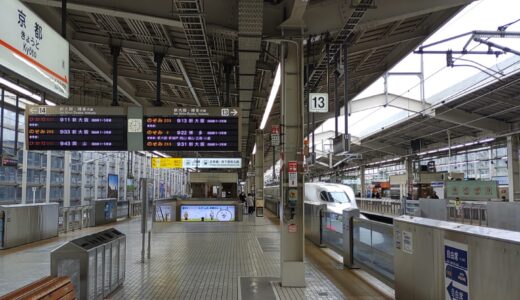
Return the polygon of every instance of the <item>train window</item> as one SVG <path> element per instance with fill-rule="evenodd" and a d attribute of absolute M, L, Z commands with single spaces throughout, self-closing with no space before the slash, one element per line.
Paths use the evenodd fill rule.
<path fill-rule="evenodd" d="M 342 192 L 331 192 L 329 193 L 328 193 L 330 198 L 333 202 L 344 203 L 349 203 L 350 201 L 346 193 Z"/>
<path fill-rule="evenodd" d="M 329 198 L 328 197 L 326 192 L 324 191 L 323 190 L 320 194 L 320 199 L 323 201 L 330 202 Z"/>

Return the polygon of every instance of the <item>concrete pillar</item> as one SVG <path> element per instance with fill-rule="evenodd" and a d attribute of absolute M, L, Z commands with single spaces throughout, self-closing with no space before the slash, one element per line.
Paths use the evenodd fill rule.
<path fill-rule="evenodd" d="M 65 151 L 64 158 L 64 170 L 63 191 L 63 207 L 70 207 L 71 189 L 71 152 L 69 151 Z"/>
<path fill-rule="evenodd" d="M 87 180 L 86 175 L 87 163 L 85 163 L 86 159 L 85 158 L 85 152 L 81 153 L 81 181 L 80 186 L 81 184 L 80 191 L 81 195 L 80 198 L 81 206 L 86 205 L 85 199 L 86 193 L 86 188 Z"/>
<path fill-rule="evenodd" d="M 257 216 L 259 212 L 258 208 L 260 208 L 261 212 L 260 216 L 263 216 L 264 199 L 263 195 L 264 187 L 264 143 L 263 130 L 256 130 L 256 143 L 255 166 L 255 203 Z"/>
<path fill-rule="evenodd" d="M 26 205 L 27 201 L 27 173 L 28 165 L 27 167 L 28 161 L 28 151 L 24 149 L 22 155 L 23 156 L 22 163 L 22 173 L 21 192 L 21 203 Z"/>
<path fill-rule="evenodd" d="M 97 200 L 98 198 L 98 194 L 99 176 L 99 154 L 96 154 L 95 158 L 94 167 L 94 197 L 93 195 L 94 200 Z"/>
<path fill-rule="evenodd" d="M 407 157 L 405 161 L 405 166 L 407 177 L 407 189 L 405 195 L 411 194 L 409 195 L 412 196 L 413 194 L 413 161 L 412 157 Z"/>
<path fill-rule="evenodd" d="M 361 185 L 360 192 L 362 198 L 366 198 L 367 197 L 366 192 L 365 172 L 365 166 L 363 165 L 361 165 L 359 170 L 360 174 L 360 181 Z"/>
<path fill-rule="evenodd" d="M 46 203 L 50 203 L 50 199 L 51 179 L 51 173 L 52 155 L 51 151 L 47 151 L 46 154 L 46 161 L 47 159 L 46 168 L 46 190 L 45 201 Z"/>
<path fill-rule="evenodd" d="M 519 177 L 520 171 L 518 151 L 518 135 L 512 135 L 507 137 L 507 146 L 508 168 L 508 177 L 509 183 L 508 187 L 509 193 L 509 201 L 512 202 L 516 199 L 520 189 L 520 184 Z"/>
<path fill-rule="evenodd" d="M 282 42 L 281 61 L 281 99 L 283 122 L 282 132 L 283 136 L 281 149 L 284 165 L 280 180 L 282 194 L 281 240 L 281 284 L 285 287 L 305 287 L 304 252 L 303 196 L 304 190 L 303 162 L 304 156 L 303 144 L 304 140 L 303 122 L 304 108 L 303 79 L 303 46 L 301 38 L 297 38 L 290 42 Z M 293 164 L 297 164 L 296 173 L 288 173 L 288 164 Z M 289 176 L 296 176 L 296 182 L 293 180 L 289 181 Z"/>

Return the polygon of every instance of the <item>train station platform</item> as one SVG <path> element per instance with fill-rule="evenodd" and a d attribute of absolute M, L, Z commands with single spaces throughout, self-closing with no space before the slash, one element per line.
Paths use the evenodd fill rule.
<path fill-rule="evenodd" d="M 112 225 L 127 235 L 126 279 L 123 286 L 112 294 L 112 299 L 390 299 L 390 295 L 381 288 L 368 283 L 366 278 L 356 274 L 355 270 L 344 269 L 342 264 L 334 258 L 334 254 L 328 253 L 307 241 L 305 265 L 306 288 L 284 288 L 280 286 L 280 236 L 277 218 L 268 216 L 261 218 L 246 215 L 243 222 L 221 223 L 154 223 L 152 239 L 151 259 L 141 263 L 141 246 L 140 219 L 133 219 Z M 2 251 L 0 257 L 0 295 L 4 294 L 50 274 L 50 252 L 68 240 L 105 229 L 112 226 L 100 226 L 63 234 L 56 238 Z"/>

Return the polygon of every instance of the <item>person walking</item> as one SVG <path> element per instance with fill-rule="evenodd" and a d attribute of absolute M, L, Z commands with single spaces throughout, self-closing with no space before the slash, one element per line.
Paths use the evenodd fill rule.
<path fill-rule="evenodd" d="M 249 193 L 246 200 L 247 200 L 248 212 L 249 215 L 252 214 L 252 213 L 254 209 L 254 202 L 253 197 L 251 193 Z"/>

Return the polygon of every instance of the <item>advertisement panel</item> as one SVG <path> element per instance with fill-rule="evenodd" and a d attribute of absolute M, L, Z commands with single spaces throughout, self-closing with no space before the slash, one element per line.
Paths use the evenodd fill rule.
<path fill-rule="evenodd" d="M 113 198 L 118 199 L 119 183 L 118 179 L 118 175 L 114 174 L 108 174 L 108 187 L 107 198 Z"/>
<path fill-rule="evenodd" d="M 183 205 L 180 212 L 181 216 L 181 221 L 186 222 L 220 222 L 235 221 L 235 206 L 215 205 Z"/>
<path fill-rule="evenodd" d="M 0 31 L 0 66 L 42 87 L 55 94 L 65 98 L 69 98 L 69 43 L 49 25 L 18 0 L 2 0 L 2 5 L 0 11 L 0 28 L 5 29 Z"/>

